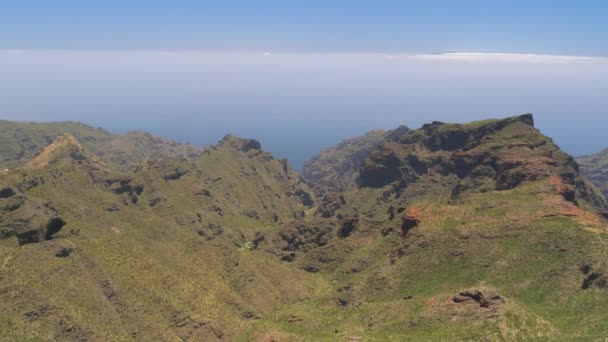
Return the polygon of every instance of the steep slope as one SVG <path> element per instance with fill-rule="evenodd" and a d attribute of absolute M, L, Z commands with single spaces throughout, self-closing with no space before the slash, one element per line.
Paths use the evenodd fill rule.
<path fill-rule="evenodd" d="M 1 339 L 106 340 L 232 340 L 237 334 L 283 305 L 308 298 L 322 282 L 303 271 L 283 264 L 255 250 L 255 232 L 272 229 L 285 220 L 304 216 L 314 199 L 307 197 L 307 186 L 285 161 L 276 160 L 261 150 L 258 142 L 229 136 L 198 159 L 171 158 L 143 163 L 132 173 L 121 173 L 107 167 L 70 135 L 59 138 L 24 168 L 0 173 L 0 305 Z"/>
<path fill-rule="evenodd" d="M 419 130 L 384 143 L 365 161 L 361 169 L 358 180 L 361 187 L 382 187 L 393 183 L 397 192 L 414 182 L 426 195 L 438 183 L 442 184 L 438 191 L 449 190 L 451 200 L 457 200 L 460 194 L 469 190 L 478 192 L 513 189 L 524 181 L 533 181 L 555 176 L 563 195 L 568 201 L 575 202 L 580 199 L 602 210 L 607 208 L 604 198 L 584 179 L 579 174 L 578 166 L 573 158 L 563 152 L 549 139 L 535 129 L 532 115 L 528 114 L 502 120 L 492 120 L 463 125 L 445 124 L 438 122 L 425 125 Z M 417 193 L 408 193 L 409 197 Z"/>
<path fill-rule="evenodd" d="M 37 155 L 57 137 L 67 133 L 75 137 L 87 150 L 101 158 L 112 166 L 125 169 L 143 160 L 177 156 L 186 157 L 194 157 L 202 152 L 201 148 L 186 144 L 180 144 L 142 132 L 132 132 L 125 135 L 114 135 L 104 130 L 98 129 L 76 122 L 39 123 L 0 121 L 0 169 L 10 169 L 20 166 Z"/>
<path fill-rule="evenodd" d="M 107 340 L 378 340 L 449 341 L 474 340 L 602 340 L 608 330 L 608 255 L 605 199 L 579 175 L 577 164 L 534 127 L 531 115 L 459 125 L 433 123 L 411 132 L 384 140 L 363 162 L 343 192 L 325 191 L 323 198 L 316 199 L 307 183 L 282 160 L 277 160 L 262 150 L 258 142 L 229 135 L 197 158 L 168 158 L 143 162 L 129 172 L 115 171 L 72 137 L 61 137 L 24 168 L 0 173 L 0 337 L 4 339 Z"/>
<path fill-rule="evenodd" d="M 268 153 L 262 150 L 258 141 L 247 139 L 242 139 L 232 135 L 227 135 L 215 146 L 205 151 L 201 157 L 194 159 L 167 158 L 163 160 L 148 162 L 137 168 L 134 174 L 145 190 L 140 197 L 161 212 L 174 216 L 176 221 L 185 226 L 200 226 L 201 221 L 211 229 L 220 229 L 225 225 L 240 229 L 276 226 L 284 222 L 298 218 L 304 218 L 307 211 L 314 207 L 315 201 L 307 183 L 289 166 L 286 160 L 276 160 Z"/>
<path fill-rule="evenodd" d="M 605 200 L 578 175 L 576 163 L 533 127 L 532 116 L 524 116 L 459 125 L 434 123 L 380 145 L 363 164 L 359 176 L 359 184 L 341 193 L 327 195 L 321 202 L 316 218 L 285 225 L 277 232 L 268 232 L 260 246 L 282 260 L 329 279 L 332 286 L 308 302 L 298 303 L 281 311 L 278 321 L 266 321 L 251 332 L 251 336 L 260 336 L 268 330 L 319 339 L 352 338 L 387 340 L 512 340 L 547 339 L 551 340 L 598 339 L 608 330 L 608 326 L 601 317 L 607 317 L 608 269 L 606 265 L 608 226 L 604 217 Z"/>
<path fill-rule="evenodd" d="M 105 165 L 95 156 L 87 153 L 73 136 L 65 134 L 58 137 L 35 158 L 27 163 L 20 171 L 3 171 L 1 186 L 3 194 L 0 198 L 3 204 L 0 208 L 0 238 L 16 237 L 19 245 L 39 242 L 52 239 L 53 235 L 60 231 L 66 223 L 60 216 L 57 210 L 46 199 L 27 196 L 25 192 L 44 184 L 48 178 L 42 175 L 47 175 L 47 170 L 57 168 L 61 169 L 67 166 L 88 170 L 91 175 L 101 172 L 108 172 Z"/>
<path fill-rule="evenodd" d="M 386 140 L 392 139 L 408 132 L 409 128 L 402 126 L 394 130 L 385 131 L 381 130 L 374 130 L 369 132 L 362 136 L 348 139 L 333 147 L 325 149 L 317 156 L 305 163 L 303 170 L 304 177 L 321 186 L 332 191 L 340 191 L 355 183 L 354 181 L 363 162 L 380 144 Z"/>
<path fill-rule="evenodd" d="M 62 159 L 81 160 L 88 158 L 84 154 L 83 149 L 79 142 L 71 134 L 65 134 L 56 138 L 50 145 L 43 149 L 38 156 L 25 164 L 25 168 L 31 169 L 34 168 L 42 168 L 52 163 L 58 162 Z"/>
<path fill-rule="evenodd" d="M 608 149 L 601 151 L 594 155 L 578 157 L 577 161 L 581 168 L 582 174 L 588 178 L 603 192 L 604 196 L 608 196 Z"/>

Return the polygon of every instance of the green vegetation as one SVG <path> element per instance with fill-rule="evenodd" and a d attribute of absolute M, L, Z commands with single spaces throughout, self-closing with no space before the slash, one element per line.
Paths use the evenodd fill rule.
<path fill-rule="evenodd" d="M 77 138 L 63 136 L 22 167 L 0 175 L 0 339 L 13 340 L 281 340 L 449 341 L 490 340 L 602 340 L 608 335 L 608 225 L 602 215 L 606 201 L 579 176 L 573 160 L 532 127 L 528 116 L 463 125 L 435 124 L 382 141 L 361 165 L 362 184 L 344 183 L 342 192 L 315 189 L 285 163 L 264 152 L 256 141 L 229 136 L 194 159 L 175 156 L 135 163 L 131 171 L 119 168 Z M 340 172 L 331 166 L 318 168 Z M 326 176 L 337 180 L 341 173 Z M 352 169 L 342 169 L 352 176 Z"/>
<path fill-rule="evenodd" d="M 114 135 L 102 129 L 98 129 L 76 122 L 41 123 L 0 121 L 0 169 L 12 169 L 23 164 L 36 156 L 58 136 L 68 133 L 75 137 L 87 150 L 101 158 L 112 166 L 122 169 L 126 169 L 143 160 L 160 159 L 167 157 L 195 157 L 201 153 L 202 149 L 192 145 L 180 144 L 142 132 L 132 132 L 125 135 Z"/>

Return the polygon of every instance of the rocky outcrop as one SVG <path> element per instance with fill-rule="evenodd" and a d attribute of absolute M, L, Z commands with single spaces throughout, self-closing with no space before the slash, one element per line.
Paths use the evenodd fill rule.
<path fill-rule="evenodd" d="M 55 256 L 58 258 L 65 258 L 71 256 L 74 251 L 75 250 L 71 247 L 61 247 L 56 251 Z"/>
<path fill-rule="evenodd" d="M 335 216 L 338 211 L 346 205 L 346 201 L 343 195 L 338 193 L 333 193 L 333 192 L 325 195 L 321 200 L 316 212 L 316 214 L 324 218 L 330 218 Z"/>
<path fill-rule="evenodd" d="M 240 138 L 232 134 L 227 134 L 229 135 L 224 136 L 222 140 L 218 144 L 218 146 L 229 146 L 243 152 L 256 151 L 261 151 L 261 145 L 258 140 Z"/>
<path fill-rule="evenodd" d="M 295 195 L 299 203 L 300 203 L 304 206 L 309 208 L 314 206 L 315 202 L 312 195 L 308 192 L 302 189 L 298 189 L 295 191 Z"/>
<path fill-rule="evenodd" d="M 458 201 L 461 195 L 468 192 L 480 192 L 512 189 L 524 182 L 543 179 L 553 176 L 559 177 L 564 185 L 563 194 L 568 201 L 575 202 L 583 200 L 603 210 L 607 207 L 604 198 L 595 196 L 592 188 L 579 174 L 578 166 L 573 158 L 563 152 L 550 140 L 533 127 L 533 115 L 527 114 L 500 120 L 490 120 L 462 125 L 437 122 L 425 125 L 420 129 L 381 144 L 361 166 L 358 181 L 360 187 L 380 188 L 393 184 L 399 184 L 397 194 L 404 191 L 410 184 L 415 183 L 420 187 L 426 183 L 437 190 L 438 187 L 431 184 L 443 184 L 443 189 L 449 193 L 452 201 Z"/>
<path fill-rule="evenodd" d="M 17 244 L 22 245 L 40 242 L 53 239 L 62 229 L 67 223 L 60 216 L 57 211 L 45 204 L 30 199 L 22 193 L 16 194 L 8 198 L 0 198 L 0 239 L 5 239 L 13 237 L 17 237 Z"/>
<path fill-rule="evenodd" d="M 359 224 L 359 218 L 356 216 L 352 217 L 350 217 L 343 219 L 340 223 L 340 227 L 337 232 L 337 236 L 340 238 L 344 238 L 348 237 L 352 234 Z"/>
<path fill-rule="evenodd" d="M 281 260 L 288 261 L 294 261 L 296 257 L 296 252 L 301 252 L 305 253 L 314 248 L 326 245 L 331 238 L 331 233 L 334 228 L 332 222 L 315 222 L 295 221 L 284 225 L 275 233 L 269 238 L 262 239 L 261 241 L 265 241 L 270 252 L 276 254 Z"/>
<path fill-rule="evenodd" d="M 594 287 L 602 289 L 608 289 L 608 275 L 607 275 L 592 266 L 592 265 L 586 264 L 582 266 L 581 265 L 580 270 L 584 277 L 581 285 L 581 289 L 586 290 Z"/>
<path fill-rule="evenodd" d="M 576 160 L 580 166 L 581 173 L 589 179 L 594 185 L 600 189 L 604 196 L 608 198 L 608 149 L 604 149 L 596 154 L 578 157 Z"/>
<path fill-rule="evenodd" d="M 4 199 L 9 198 L 16 195 L 15 190 L 10 187 L 5 187 L 7 188 L 0 189 L 0 199 Z"/>
<path fill-rule="evenodd" d="M 409 231 L 414 228 L 418 226 L 421 222 L 421 221 L 419 217 L 419 212 L 416 208 L 412 208 L 408 210 L 407 210 L 405 214 L 402 216 L 401 223 L 402 221 L 401 228 L 403 236 L 406 236 Z"/>
<path fill-rule="evenodd" d="M 483 308 L 489 308 L 493 306 L 503 305 L 505 301 L 501 295 L 494 289 L 485 289 L 475 289 L 463 290 L 457 295 L 453 297 L 454 303 L 474 303 L 478 305 Z"/>
<path fill-rule="evenodd" d="M 454 321 L 496 321 L 502 319 L 507 309 L 505 299 L 496 289 L 483 287 L 481 288 L 475 288 L 464 290 L 452 297 L 452 300 L 447 309 L 450 315 Z"/>
<path fill-rule="evenodd" d="M 140 196 L 144 190 L 144 186 L 139 184 L 133 184 L 132 179 L 122 179 L 118 180 L 111 180 L 108 186 L 114 194 L 121 195 L 123 198 L 123 203 L 126 205 L 133 204 L 137 204 Z"/>
<path fill-rule="evenodd" d="M 336 146 L 325 149 L 317 156 L 305 163 L 303 170 L 303 176 L 313 182 L 330 191 L 341 191 L 354 186 L 360 168 L 366 158 L 380 145 L 385 141 L 399 138 L 411 130 L 403 125 L 398 128 L 390 131 L 377 130 L 371 131 L 362 136 L 344 140 Z"/>

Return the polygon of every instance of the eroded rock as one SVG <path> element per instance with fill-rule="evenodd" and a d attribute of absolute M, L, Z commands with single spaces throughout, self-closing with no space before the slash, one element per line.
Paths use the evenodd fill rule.
<path fill-rule="evenodd" d="M 412 209 L 407 210 L 405 214 L 406 215 L 403 215 L 401 220 L 402 222 L 401 228 L 403 236 L 407 236 L 405 235 L 412 229 L 418 226 L 421 222 L 419 216 L 419 210 L 415 208 L 410 208 Z"/>
<path fill-rule="evenodd" d="M 586 290 L 592 287 L 602 288 L 603 289 L 608 288 L 608 277 L 602 273 L 598 271 L 594 271 L 592 265 L 584 264 L 580 269 L 584 276 L 585 276 L 581 285 L 581 289 Z"/>
<path fill-rule="evenodd" d="M 16 195 L 16 194 L 15 190 L 10 187 L 8 187 L 0 189 L 0 199 L 4 199 L 9 198 Z"/>
<path fill-rule="evenodd" d="M 343 195 L 336 193 L 329 193 L 323 197 L 319 206 L 316 212 L 319 215 L 324 218 L 330 218 L 336 215 L 336 212 L 344 206 L 346 205 L 346 201 Z"/>
<path fill-rule="evenodd" d="M 55 254 L 56 257 L 61 258 L 65 258 L 71 255 L 74 251 L 74 249 L 70 247 L 60 247 Z"/>
<path fill-rule="evenodd" d="M 355 229 L 356 229 L 359 223 L 359 218 L 356 216 L 352 217 L 351 217 L 343 219 L 340 223 L 340 227 L 337 232 L 337 236 L 340 238 L 345 238 L 351 235 Z"/>
<path fill-rule="evenodd" d="M 453 303 L 473 303 L 477 304 L 481 307 L 486 308 L 493 306 L 500 305 L 505 303 L 505 301 L 501 295 L 494 289 L 471 289 L 467 290 L 463 290 L 457 295 L 453 297 Z"/>

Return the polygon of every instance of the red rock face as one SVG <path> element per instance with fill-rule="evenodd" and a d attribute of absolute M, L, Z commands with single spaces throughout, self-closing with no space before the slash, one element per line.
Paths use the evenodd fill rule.
<path fill-rule="evenodd" d="M 401 219 L 402 223 L 401 227 L 403 235 L 404 235 L 405 237 L 408 232 L 408 231 L 418 226 L 421 222 L 420 218 L 419 217 L 419 210 L 416 208 L 410 208 L 412 209 L 408 209 Z"/>
<path fill-rule="evenodd" d="M 410 129 L 404 126 L 401 126 L 396 129 L 388 131 L 377 130 L 371 131 L 362 136 L 345 140 L 336 146 L 325 149 L 317 156 L 307 162 L 304 166 L 303 173 L 304 177 L 319 185 L 322 189 L 332 191 L 342 191 L 354 186 L 360 169 L 364 162 L 383 142 L 396 139 L 408 133 Z"/>
<path fill-rule="evenodd" d="M 553 176 L 559 178 L 563 186 L 560 190 L 568 201 L 575 202 L 579 200 L 587 201 L 598 208 L 606 209 L 605 200 L 594 195 L 588 184 L 579 176 L 577 163 L 550 140 L 533 127 L 533 119 L 530 114 L 506 119 L 463 125 L 445 124 L 436 122 L 391 141 L 386 141 L 362 164 L 359 176 L 359 186 L 377 188 L 399 183 L 405 188 L 415 182 L 420 184 L 432 178 L 434 182 L 443 182 L 451 186 L 452 199 L 457 200 L 462 193 L 473 191 L 511 190 L 524 182 L 538 180 Z"/>

